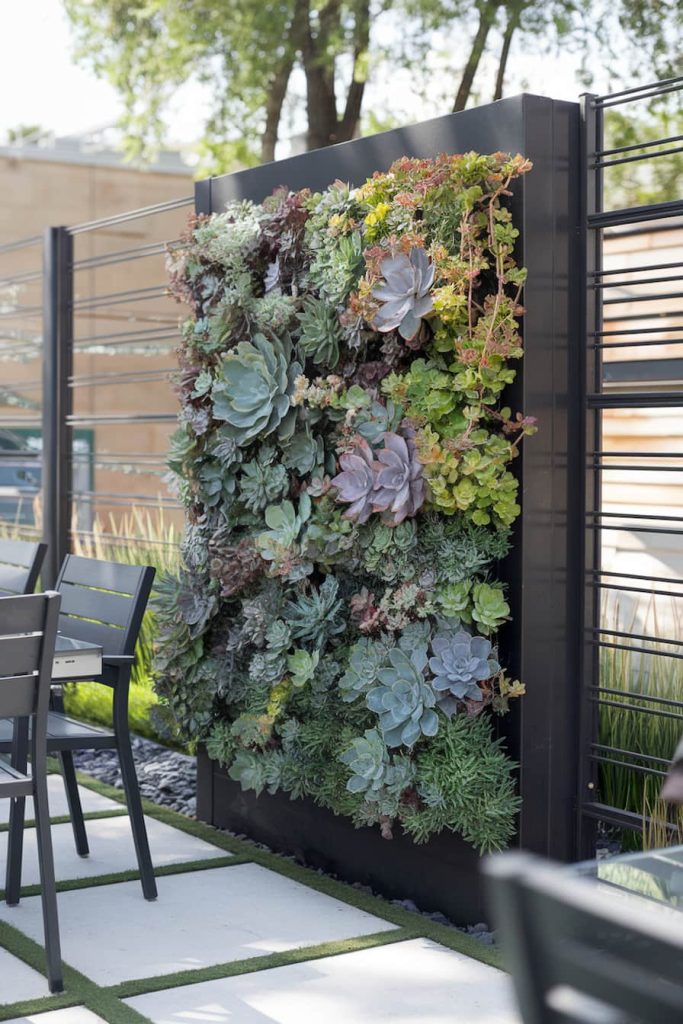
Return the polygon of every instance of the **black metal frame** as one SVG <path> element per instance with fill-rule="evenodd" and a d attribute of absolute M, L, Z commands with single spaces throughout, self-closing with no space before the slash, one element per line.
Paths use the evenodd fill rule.
<path fill-rule="evenodd" d="M 610 149 L 605 148 L 605 111 L 612 107 L 683 91 L 683 77 L 604 96 L 587 95 L 582 98 L 582 232 L 584 243 L 585 301 L 585 340 L 581 347 L 583 494 L 585 500 L 582 519 L 577 522 L 583 549 L 580 563 L 584 570 L 578 605 L 581 613 L 581 730 L 579 752 L 578 855 L 593 856 L 598 822 L 640 832 L 645 817 L 626 808 L 607 805 L 600 795 L 600 768 L 612 763 L 656 779 L 663 776 L 668 762 L 645 751 L 618 749 L 599 742 L 600 708 L 622 706 L 628 714 L 657 714 L 678 718 L 683 731 L 683 701 L 641 696 L 629 704 L 614 700 L 624 695 L 609 688 L 601 678 L 600 653 L 602 648 L 627 649 L 652 657 L 683 658 L 683 643 L 676 637 L 651 637 L 633 630 L 609 631 L 601 621 L 601 592 L 608 589 L 647 595 L 683 597 L 682 581 L 670 578 L 647 578 L 631 572 L 609 572 L 601 566 L 602 535 L 609 530 L 632 530 L 646 534 L 680 534 L 683 515 L 630 514 L 604 511 L 602 494 L 604 473 L 616 465 L 609 457 L 635 461 L 618 469 L 640 471 L 648 459 L 678 460 L 655 468 L 660 472 L 683 472 L 683 454 L 653 451 L 607 452 L 603 442 L 603 412 L 613 409 L 648 409 L 683 407 L 681 359 L 655 358 L 657 345 L 683 344 L 683 339 L 662 341 L 662 330 L 682 331 L 683 326 L 667 327 L 668 318 L 683 316 L 683 261 L 604 269 L 603 260 L 605 232 L 619 228 L 619 235 L 683 228 L 683 199 L 624 209 L 605 210 L 605 171 L 623 163 L 646 162 L 681 150 L 683 135 Z M 651 359 L 616 363 L 605 359 L 605 352 L 642 347 L 654 352 Z M 664 310 L 615 316 L 612 311 L 621 302 L 668 303 Z M 661 289 L 613 297 L 609 289 L 637 287 L 648 284 L 662 285 Z M 657 641 L 665 652 L 654 650 L 649 641 Z M 651 390 L 652 383 L 665 384 L 665 390 Z"/>

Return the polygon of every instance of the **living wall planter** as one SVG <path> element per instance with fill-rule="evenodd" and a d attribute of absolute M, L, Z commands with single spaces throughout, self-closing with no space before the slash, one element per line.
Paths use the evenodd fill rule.
<path fill-rule="evenodd" d="M 519 789 L 522 799 L 518 836 L 520 846 L 552 857 L 569 857 L 573 851 L 577 725 L 575 718 L 579 641 L 578 621 L 571 618 L 568 588 L 575 586 L 582 508 L 582 467 L 570 460 L 568 440 L 581 425 L 578 354 L 582 317 L 582 288 L 579 243 L 579 106 L 531 96 L 521 97 L 196 184 L 197 213 L 220 212 L 228 201 L 239 199 L 264 200 L 276 187 L 322 189 L 338 178 L 356 185 L 402 156 L 426 158 L 467 151 L 521 153 L 533 161 L 533 173 L 515 184 L 511 208 L 520 234 L 516 262 L 528 268 L 523 326 L 525 358 L 507 398 L 511 406 L 537 418 L 542 429 L 515 463 L 521 484 L 522 515 L 515 525 L 512 551 L 498 577 L 506 581 L 513 619 L 502 635 L 501 655 L 512 676 L 524 680 L 527 695 L 501 724 L 512 756 L 519 762 Z M 391 896 L 408 896 L 426 908 L 445 910 L 457 920 L 471 920 L 482 913 L 475 851 L 454 834 L 441 834 L 422 847 L 399 835 L 390 842 L 306 801 L 244 792 L 203 754 L 200 759 L 198 812 L 202 820 L 235 829 L 349 879 L 367 883 Z"/>

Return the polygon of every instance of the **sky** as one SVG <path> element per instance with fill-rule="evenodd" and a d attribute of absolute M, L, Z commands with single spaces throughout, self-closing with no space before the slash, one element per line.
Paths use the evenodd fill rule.
<path fill-rule="evenodd" d="M 7 130 L 21 124 L 37 124 L 60 135 L 79 134 L 115 124 L 121 112 L 121 104 L 114 88 L 74 62 L 71 30 L 60 0 L 0 0 L 0 95 L 4 96 L 0 109 L 0 141 L 6 137 Z M 511 68 L 514 88 L 507 90 L 509 94 L 523 90 L 574 101 L 582 90 L 575 76 L 576 56 L 521 55 L 512 53 Z M 195 141 L 203 109 L 207 107 L 207 97 L 200 85 L 190 84 L 180 90 L 167 117 L 169 142 L 188 146 Z M 413 121 L 446 111 L 415 106 L 407 86 L 397 105 L 402 120 Z M 482 82 L 492 86 L 494 70 L 483 68 Z M 382 83 L 376 83 L 373 89 L 382 89 Z M 373 103 L 372 88 L 367 101 Z"/>

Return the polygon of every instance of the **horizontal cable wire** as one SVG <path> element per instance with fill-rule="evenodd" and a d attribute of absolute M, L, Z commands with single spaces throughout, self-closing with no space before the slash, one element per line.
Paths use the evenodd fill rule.
<path fill-rule="evenodd" d="M 111 227 L 137 219 L 160 214 L 194 204 L 194 195 L 192 195 L 145 207 L 73 226 L 67 229 L 72 236 L 101 229 Z"/>

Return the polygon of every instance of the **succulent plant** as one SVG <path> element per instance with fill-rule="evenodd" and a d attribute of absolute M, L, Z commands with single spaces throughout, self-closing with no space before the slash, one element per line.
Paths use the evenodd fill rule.
<path fill-rule="evenodd" d="M 376 452 L 378 464 L 375 479 L 375 489 L 372 496 L 372 510 L 385 513 L 385 518 L 395 525 L 401 523 L 406 517 L 415 515 L 425 501 L 425 489 L 422 466 L 417 458 L 414 440 L 410 436 L 405 437 L 393 432 L 386 432 L 382 435 L 385 447 Z"/>
<path fill-rule="evenodd" d="M 366 701 L 368 708 L 379 715 L 379 725 L 388 748 L 402 745 L 413 746 L 420 735 L 435 736 L 438 730 L 438 719 L 434 709 L 436 698 L 433 688 L 425 681 L 424 672 L 428 662 L 426 646 L 415 646 L 409 655 L 399 648 L 392 648 L 388 654 L 389 666 L 380 670 L 378 674 L 380 685 L 369 691 Z"/>
<path fill-rule="evenodd" d="M 384 333 L 398 328 L 399 334 L 408 341 L 414 339 L 420 329 L 422 318 L 433 309 L 433 301 L 430 293 L 434 280 L 434 267 L 423 248 L 415 245 L 408 255 L 401 253 L 386 257 L 380 267 L 384 282 L 372 288 L 372 297 L 382 303 L 371 325 L 378 331 Z"/>
<path fill-rule="evenodd" d="M 433 638 L 431 646 L 433 655 L 429 660 L 429 668 L 434 674 L 431 685 L 442 696 L 438 706 L 450 717 L 457 708 L 457 700 L 468 700 L 481 701 L 484 695 L 478 684 L 490 678 L 501 668 L 492 656 L 492 644 L 482 636 L 473 636 L 464 630 L 457 630 L 439 634 Z"/>
<path fill-rule="evenodd" d="M 366 522 L 373 510 L 375 479 L 375 464 L 373 452 L 366 440 L 361 438 L 353 450 L 342 455 L 339 460 L 342 471 L 331 480 L 331 485 L 338 490 L 337 499 L 350 505 L 343 515 L 360 523 Z"/>
<path fill-rule="evenodd" d="M 472 619 L 471 610 L 472 600 L 471 596 L 472 584 L 470 580 L 462 580 L 458 582 L 450 582 L 440 586 L 437 592 L 437 601 L 444 615 L 448 617 L 458 618 L 463 622 L 470 623 Z"/>
<path fill-rule="evenodd" d="M 363 638 L 351 647 L 349 653 L 347 670 L 339 681 L 339 687 L 341 691 L 343 701 L 349 703 L 367 692 L 377 681 L 379 671 L 386 663 L 388 646 L 380 641 Z"/>
<path fill-rule="evenodd" d="M 477 624 L 480 631 L 488 635 L 499 627 L 508 617 L 510 613 L 510 608 L 503 595 L 502 586 L 479 583 L 474 586 L 472 591 L 473 605 L 472 617 Z"/>
<path fill-rule="evenodd" d="M 298 345 L 300 354 L 306 359 L 310 359 L 314 364 L 333 370 L 339 361 L 339 348 L 342 336 L 341 328 L 335 308 L 327 301 L 309 296 L 305 302 L 302 312 L 299 316 L 300 330 Z"/>
<path fill-rule="evenodd" d="M 298 538 L 304 524 L 310 516 L 311 510 L 311 500 L 304 491 L 299 498 L 299 508 L 297 513 L 292 502 L 287 500 L 278 505 L 269 506 L 265 511 L 265 521 L 269 529 L 257 535 L 255 542 L 261 553 L 262 558 L 268 561 L 277 561 L 291 552 Z"/>
<path fill-rule="evenodd" d="M 295 602 L 286 602 L 284 615 L 290 627 L 292 638 L 312 642 L 316 647 L 322 649 L 330 637 L 337 635 L 345 630 L 346 625 L 341 615 L 343 603 L 338 597 L 338 582 L 334 576 L 328 574 L 318 590 L 312 589 L 310 595 L 300 595 Z"/>
<path fill-rule="evenodd" d="M 263 334 L 256 334 L 251 342 L 241 342 L 224 357 L 219 373 L 212 387 L 213 415 L 216 420 L 225 421 L 223 432 L 225 436 L 233 437 L 242 448 L 258 437 L 264 438 L 277 430 L 278 437 L 287 437 L 293 432 L 296 410 L 291 404 L 290 398 L 294 390 L 294 381 L 303 369 L 297 362 L 291 362 L 291 343 L 288 338 L 268 340 Z"/>
<path fill-rule="evenodd" d="M 221 588 L 220 592 L 222 597 L 232 597 L 261 577 L 264 573 L 265 568 L 263 559 L 250 538 L 244 538 L 236 545 L 229 545 L 218 550 L 210 560 L 210 575 L 220 581 Z"/>
<path fill-rule="evenodd" d="M 292 685 L 296 688 L 301 688 L 312 679 L 318 664 L 320 655 L 317 650 L 311 653 L 303 649 L 297 649 L 291 654 L 287 656 L 287 668 L 291 676 Z"/>
<path fill-rule="evenodd" d="M 290 647 L 291 639 L 291 633 L 288 624 L 283 620 L 278 618 L 272 621 L 268 627 L 266 633 L 266 642 L 269 649 L 280 652 L 285 651 Z"/>
<path fill-rule="evenodd" d="M 376 729 L 365 730 L 364 736 L 353 739 L 350 748 L 340 755 L 340 761 L 349 766 L 353 774 L 347 783 L 347 789 L 353 793 L 365 793 L 369 795 L 379 792 L 383 785 L 386 771 L 388 766 L 388 755 L 384 739 Z"/>
<path fill-rule="evenodd" d="M 288 475 L 285 467 L 278 463 L 273 464 L 276 454 L 273 448 L 263 447 L 257 458 L 243 465 L 240 476 L 240 498 L 244 506 L 252 512 L 258 512 L 284 495 L 289 487 Z"/>
<path fill-rule="evenodd" d="M 199 485 L 199 495 L 206 506 L 213 507 L 221 504 L 225 506 L 231 504 L 234 498 L 236 481 L 234 476 L 230 472 L 223 469 L 217 462 L 211 461 L 203 463 L 197 472 L 197 481 Z"/>

